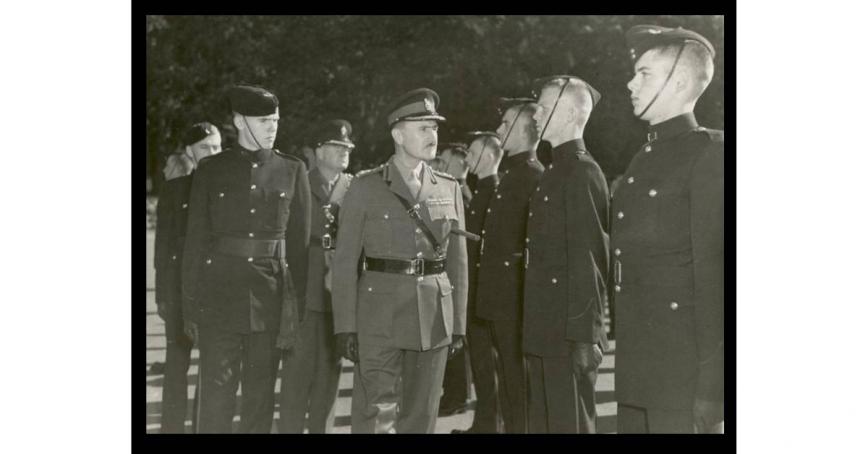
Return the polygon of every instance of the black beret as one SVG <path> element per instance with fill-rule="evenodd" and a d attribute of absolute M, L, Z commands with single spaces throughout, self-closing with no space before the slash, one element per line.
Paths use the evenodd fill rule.
<path fill-rule="evenodd" d="M 522 97 L 514 98 L 501 97 L 499 100 L 498 114 L 502 115 L 511 108 L 518 105 L 522 105 L 530 103 L 536 103 L 538 99 Z"/>
<path fill-rule="evenodd" d="M 411 121 L 430 120 L 445 121 L 444 117 L 437 113 L 437 109 L 440 101 L 439 95 L 433 90 L 426 88 L 420 88 L 408 92 L 402 95 L 398 98 L 389 106 L 388 113 L 386 120 L 389 127 L 400 121 Z"/>
<path fill-rule="evenodd" d="M 547 76 L 536 79 L 533 84 L 533 90 L 535 95 L 538 96 L 541 94 L 543 88 L 550 83 L 555 82 L 560 86 L 562 86 L 570 81 L 577 81 L 584 85 L 591 95 L 592 107 L 593 107 L 598 103 L 601 98 L 601 94 L 588 83 L 580 78 L 572 75 L 554 75 L 552 76 Z"/>
<path fill-rule="evenodd" d="M 190 146 L 202 140 L 211 134 L 216 132 L 216 127 L 207 122 L 200 122 L 202 123 L 197 123 L 189 127 L 182 135 L 182 142 L 183 146 Z"/>
<path fill-rule="evenodd" d="M 228 96 L 233 111 L 245 116 L 265 116 L 274 114 L 279 106 L 279 102 L 277 97 L 266 89 L 260 87 L 248 85 L 236 85 L 231 88 Z"/>
<path fill-rule="evenodd" d="M 714 48 L 708 40 L 701 35 L 693 31 L 681 28 L 670 28 L 653 25 L 637 25 L 629 29 L 626 33 L 626 40 L 630 51 L 631 57 L 634 61 L 639 59 L 644 53 L 651 49 L 662 45 L 682 43 L 688 41 L 693 41 L 702 45 L 709 51 L 712 58 L 714 58 L 715 54 Z"/>
<path fill-rule="evenodd" d="M 348 121 L 341 119 L 333 119 L 322 123 L 317 130 L 314 137 L 314 145 L 318 147 L 324 144 L 330 144 L 341 145 L 351 149 L 355 147 L 349 136 L 352 134 L 352 126 Z"/>

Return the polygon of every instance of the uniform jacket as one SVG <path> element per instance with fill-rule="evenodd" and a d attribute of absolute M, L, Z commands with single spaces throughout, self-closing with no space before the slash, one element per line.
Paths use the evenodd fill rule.
<path fill-rule="evenodd" d="M 477 180 L 469 205 L 465 208 L 466 230 L 479 236 L 483 230 L 487 208 L 498 184 L 499 179 L 497 174 Z M 480 267 L 480 254 L 481 242 L 469 241 L 467 245 L 469 267 L 468 272 L 468 305 L 467 312 L 469 317 L 476 317 L 476 303 L 478 296 L 478 278 Z"/>
<path fill-rule="evenodd" d="M 613 197 L 612 246 L 618 340 L 617 348 L 616 393 L 619 402 L 657 408 L 690 409 L 695 396 L 718 401 L 723 401 L 723 309 L 724 305 L 723 192 L 723 132 L 699 128 L 691 112 L 651 127 L 649 142 L 635 155 Z"/>
<path fill-rule="evenodd" d="M 337 224 L 340 214 L 340 207 L 352 179 L 352 175 L 345 173 L 340 174 L 330 194 L 328 184 L 318 169 L 314 168 L 308 172 L 312 194 L 311 223 L 312 231 L 308 264 L 308 278 L 305 308 L 317 312 L 332 312 L 331 291 L 325 287 L 324 281 L 327 270 L 327 264 L 332 262 L 334 250 L 325 251 L 322 247 L 322 237 L 328 233 L 335 241 L 337 236 Z M 334 223 L 326 217 L 325 210 L 335 219 Z M 299 314 L 303 314 L 303 307 Z"/>
<path fill-rule="evenodd" d="M 485 222 L 479 279 L 479 288 L 476 315 L 485 320 L 520 320 L 524 278 L 523 255 L 525 244 L 529 202 L 545 169 L 536 159 L 533 152 L 523 152 L 504 159 L 503 167 L 503 176 L 488 207 Z"/>
<path fill-rule="evenodd" d="M 464 237 L 449 233 L 454 223 L 464 229 L 464 216 L 461 192 L 458 183 L 450 176 L 433 170 L 423 162 L 422 187 L 419 198 L 422 218 L 446 251 L 447 272 L 422 277 L 360 270 L 358 265 L 362 255 L 377 258 L 410 260 L 419 257 L 432 260 L 437 258 L 432 245 L 410 217 L 396 196 L 416 204 L 394 161 L 390 161 L 382 166 L 356 176 L 345 198 L 339 222 L 338 241 L 333 272 L 333 310 L 336 332 L 358 332 L 359 342 L 410 350 L 423 351 L 447 345 L 451 342 L 451 335 L 465 335 L 467 291 L 467 251 Z"/>
<path fill-rule="evenodd" d="M 249 152 L 238 147 L 210 157 L 200 163 L 193 179 L 183 265 L 184 316 L 201 324 L 241 333 L 280 329 L 281 337 L 288 336 L 297 329 L 298 302 L 305 294 L 310 228 L 310 187 L 304 164 L 297 159 L 269 150 Z M 216 243 L 220 237 L 247 239 L 285 239 L 285 258 L 265 257 L 249 258 L 226 255 L 216 251 Z"/>
<path fill-rule="evenodd" d="M 169 340 L 174 340 L 183 334 L 183 323 L 181 319 L 181 264 L 183 259 L 184 241 L 186 230 L 189 196 L 192 180 L 192 175 L 167 180 L 162 187 L 157 206 L 157 220 L 154 251 L 155 281 L 155 292 L 157 303 L 167 305 L 166 335 Z"/>
<path fill-rule="evenodd" d="M 523 342 L 525 353 L 547 357 L 569 355 L 569 341 L 585 343 L 601 343 L 606 350 L 607 342 L 602 318 L 606 297 L 606 278 L 608 267 L 608 217 L 609 197 L 605 178 L 600 168 L 587 151 L 582 140 L 578 139 L 560 145 L 552 150 L 552 162 L 546 169 L 530 201 L 527 226 L 525 285 L 524 289 Z"/>

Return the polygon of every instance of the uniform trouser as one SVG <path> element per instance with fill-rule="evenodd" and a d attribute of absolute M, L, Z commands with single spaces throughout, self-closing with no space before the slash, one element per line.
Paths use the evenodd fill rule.
<path fill-rule="evenodd" d="M 493 320 L 488 322 L 494 349 L 497 354 L 496 370 L 498 386 L 502 389 L 500 407 L 504 422 L 505 433 L 527 433 L 526 415 L 527 387 L 525 379 L 524 360 L 521 341 L 521 320 Z"/>
<path fill-rule="evenodd" d="M 163 381 L 161 413 L 161 433 L 184 433 L 188 405 L 188 397 L 187 393 L 188 387 L 187 373 L 190 365 L 190 359 L 193 345 L 187 336 L 182 335 L 167 336 L 165 365 Z M 199 390 L 197 386 L 194 397 L 193 427 L 195 431 L 197 422 L 195 409 L 197 404 Z"/>
<path fill-rule="evenodd" d="M 239 383 L 241 383 L 241 418 L 239 428 L 239 433 L 269 433 L 273 422 L 274 404 L 274 390 L 281 352 L 276 346 L 277 331 L 256 332 L 243 334 L 232 332 L 213 327 L 200 326 L 201 403 L 199 409 L 199 433 L 231 433 L 236 406 L 236 395 Z"/>
<path fill-rule="evenodd" d="M 638 406 L 621 404 L 619 402 L 617 413 L 617 430 L 618 434 L 627 433 L 693 433 L 693 419 L 692 410 L 667 410 L 648 408 Z"/>
<path fill-rule="evenodd" d="M 495 379 L 495 365 L 491 332 L 486 321 L 472 317 L 468 317 L 467 334 L 467 351 L 469 351 L 473 382 L 477 400 L 471 431 L 481 433 L 497 433 L 498 424 L 497 403 Z"/>
<path fill-rule="evenodd" d="M 317 312 L 308 310 L 301 325 L 300 338 L 292 350 L 283 354 L 283 364 L 281 374 L 279 432 L 284 433 L 303 433 L 305 422 L 305 414 L 308 413 L 308 425 L 309 433 L 324 433 L 333 425 L 334 413 L 334 406 L 337 396 L 339 379 L 341 371 L 341 360 L 336 351 L 333 332 L 335 328 L 331 312 Z"/>
<path fill-rule="evenodd" d="M 352 433 L 434 433 L 448 350 L 446 346 L 422 352 L 360 343 L 358 371 L 354 381 L 354 399 L 352 411 Z M 356 394 L 361 394 L 360 403 L 356 403 Z"/>
<path fill-rule="evenodd" d="M 441 399 L 441 405 L 452 407 L 458 406 L 466 403 L 468 396 L 468 382 L 466 362 L 466 350 L 463 350 L 447 360 L 444 376 L 443 389 L 443 393 Z"/>
<path fill-rule="evenodd" d="M 525 355 L 528 378 L 528 429 L 530 433 L 595 433 L 596 414 L 594 389 L 597 375 L 595 371 L 578 378 L 574 377 L 569 357 L 541 357 L 533 355 Z"/>

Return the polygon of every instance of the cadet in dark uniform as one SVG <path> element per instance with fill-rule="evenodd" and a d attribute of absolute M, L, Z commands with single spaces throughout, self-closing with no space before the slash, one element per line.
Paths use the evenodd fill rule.
<path fill-rule="evenodd" d="M 395 147 L 395 154 L 386 164 L 356 176 L 344 201 L 339 226 L 333 285 L 333 310 L 339 352 L 359 365 L 359 378 L 353 385 L 364 392 L 364 405 L 353 405 L 353 433 L 433 433 L 435 425 L 447 354 L 461 349 L 465 332 L 467 285 L 467 259 L 465 238 L 452 233 L 464 228 L 464 216 L 459 185 L 451 176 L 433 171 L 425 162 L 434 158 L 437 145 L 437 122 L 445 119 L 435 111 L 440 99 L 434 91 L 424 88 L 411 91 L 400 97 L 389 110 L 387 121 Z M 357 269 L 361 257 L 364 270 Z"/>
<path fill-rule="evenodd" d="M 307 425 L 310 433 L 326 433 L 332 423 L 341 369 L 341 358 L 335 350 L 331 298 L 331 268 L 334 257 L 340 207 L 353 176 L 343 172 L 349 166 L 349 154 L 355 146 L 350 139 L 352 128 L 350 123 L 344 120 L 330 120 L 319 126 L 315 139 L 315 165 L 308 173 L 313 201 L 311 218 L 312 226 L 308 264 L 308 279 L 305 306 L 299 309 L 304 315 L 300 330 L 300 337 L 295 347 L 284 354 L 280 395 L 281 399 L 279 428 L 281 433 L 302 433 L 305 426 L 305 414 L 309 415 Z"/>
<path fill-rule="evenodd" d="M 533 102 L 519 101 L 506 108 L 498 131 L 507 155 L 501 166 L 503 174 L 494 196 L 488 207 L 484 225 L 476 314 L 481 319 L 486 320 L 498 359 L 496 366 L 498 384 L 504 391 L 501 395 L 505 396 L 500 405 L 507 433 L 526 433 L 526 404 L 527 394 L 522 343 L 522 299 L 524 284 L 523 254 L 525 246 L 529 201 L 536 189 L 545 168 L 536 160 L 535 151 L 540 139 L 538 126 L 534 118 L 541 107 Z"/>
<path fill-rule="evenodd" d="M 201 354 L 201 378 L 200 432 L 231 432 L 239 380 L 242 384 L 240 432 L 269 433 L 272 424 L 274 407 L 274 390 L 280 355 L 277 344 L 285 348 L 292 347 L 298 331 L 298 303 L 304 296 L 308 261 L 307 250 L 310 232 L 310 189 L 305 166 L 300 160 L 283 155 L 272 149 L 279 117 L 277 97 L 262 88 L 236 85 L 229 93 L 235 126 L 238 130 L 238 146 L 208 159 L 196 172 L 191 193 L 184 260 L 183 279 L 185 329 L 198 343 Z"/>
<path fill-rule="evenodd" d="M 635 60 L 635 76 L 628 84 L 635 115 L 649 123 L 648 141 L 633 158 L 613 199 L 612 242 L 618 333 L 615 393 L 618 403 L 618 433 L 684 433 L 707 432 L 723 420 L 724 376 L 723 320 L 724 296 L 724 194 L 723 132 L 699 128 L 693 113 L 694 105 L 713 77 L 713 46 L 696 32 L 653 26 L 635 26 L 628 31 L 627 40 Z"/>
<path fill-rule="evenodd" d="M 538 80 L 541 109 L 536 118 L 542 125 L 541 139 L 552 144 L 552 163 L 548 165 L 530 201 L 525 252 L 525 278 L 523 314 L 523 343 L 529 380 L 528 420 L 530 433 L 594 433 L 596 418 L 594 389 L 597 369 L 607 345 L 603 322 L 608 264 L 608 190 L 603 173 L 586 148 L 582 137 L 588 118 L 601 95 L 588 84 L 575 76 L 555 76 Z"/>
<path fill-rule="evenodd" d="M 157 207 L 157 219 L 155 245 L 155 293 L 159 316 L 165 321 L 166 347 L 166 364 L 164 372 L 161 413 L 161 433 L 184 433 L 187 410 L 187 373 L 194 341 L 184 334 L 182 312 L 181 283 L 181 264 L 183 256 L 189 198 L 193 171 L 201 160 L 221 151 L 221 134 L 213 124 L 205 122 L 193 125 L 183 133 L 181 154 L 174 154 L 168 158 L 165 171 L 166 183 L 162 186 Z M 197 423 L 194 413 L 193 423 L 194 431 Z"/>
<path fill-rule="evenodd" d="M 468 293 L 467 326 L 467 350 L 469 355 L 473 382 L 477 398 L 472 426 L 466 430 L 454 429 L 451 433 L 498 433 L 502 424 L 498 415 L 495 377 L 495 365 L 492 342 L 487 324 L 476 315 L 477 288 L 481 242 L 468 242 Z M 472 233 L 481 234 L 486 216 L 486 211 L 499 181 L 498 170 L 503 154 L 498 135 L 494 132 L 474 131 L 469 134 L 471 139 L 466 160 L 470 166 L 470 174 L 476 182 L 471 201 L 465 209 L 466 229 Z"/>

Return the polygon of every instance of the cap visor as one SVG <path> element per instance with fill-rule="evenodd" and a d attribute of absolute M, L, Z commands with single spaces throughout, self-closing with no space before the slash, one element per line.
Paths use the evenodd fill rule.
<path fill-rule="evenodd" d="M 418 121 L 429 120 L 446 121 L 445 117 L 438 115 L 423 115 L 421 116 L 410 116 L 402 118 L 396 121 Z"/>
<path fill-rule="evenodd" d="M 323 144 L 331 144 L 335 145 L 344 146 L 351 149 L 356 147 L 355 146 L 352 142 L 339 141 L 335 140 L 329 140 L 322 143 Z"/>

